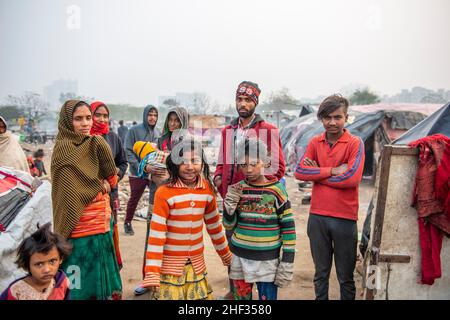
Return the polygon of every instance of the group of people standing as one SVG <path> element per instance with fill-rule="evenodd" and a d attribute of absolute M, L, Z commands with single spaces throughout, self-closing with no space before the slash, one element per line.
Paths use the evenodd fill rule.
<path fill-rule="evenodd" d="M 135 290 L 136 295 L 151 291 L 156 299 L 212 299 L 212 290 L 208 282 L 204 254 L 203 229 L 204 225 L 224 266 L 228 268 L 229 292 L 224 299 L 252 300 L 252 287 L 256 283 L 260 300 L 277 300 L 278 288 L 286 287 L 293 279 L 296 239 L 297 235 L 291 203 L 283 181 L 285 165 L 278 129 L 255 113 L 261 91 L 256 83 L 245 81 L 238 85 L 235 98 L 238 116 L 223 129 L 218 163 L 215 173 L 211 172 L 201 144 L 188 134 L 189 113 L 181 106 L 170 110 L 160 133 L 157 128 L 158 110 L 153 106 L 145 107 L 142 123 L 134 126 L 125 134 L 123 144 L 118 135 L 108 129 L 109 109 L 103 102 L 95 102 L 90 105 L 82 101 L 69 100 L 61 108 L 56 142 L 51 163 L 53 216 L 54 234 L 47 229 L 38 231 L 25 246 L 37 246 L 36 250 L 21 248 L 20 255 L 30 254 L 26 263 L 19 265 L 29 272 L 28 276 L 13 284 L 1 297 L 19 298 L 21 280 L 34 288 L 57 288 L 56 283 L 66 283 L 57 277 L 66 274 L 73 280 L 69 290 L 72 299 L 122 299 L 122 284 L 120 274 L 122 263 L 119 247 L 117 221 L 118 199 L 117 186 L 128 170 L 131 194 L 128 202 L 124 224 L 124 234 L 133 235 L 132 219 L 138 203 L 147 186 L 150 191 L 146 241 L 142 269 L 142 281 Z M 312 139 L 296 170 L 296 179 L 314 181 L 308 231 L 315 269 L 314 285 L 317 299 L 327 299 L 329 276 L 334 255 L 342 299 L 355 299 L 353 275 L 356 259 L 358 196 L 358 184 L 361 179 L 364 160 L 363 142 L 343 128 L 347 119 L 348 100 L 338 95 L 333 95 L 323 101 L 317 113 L 325 128 L 324 133 Z M 140 171 L 142 157 L 134 146 L 140 142 L 148 142 L 167 156 L 163 166 L 144 165 L 144 173 Z M 35 254 L 41 255 L 42 265 L 48 264 L 46 277 L 34 276 L 30 262 Z M 223 200 L 223 215 L 218 214 L 217 191 Z"/>

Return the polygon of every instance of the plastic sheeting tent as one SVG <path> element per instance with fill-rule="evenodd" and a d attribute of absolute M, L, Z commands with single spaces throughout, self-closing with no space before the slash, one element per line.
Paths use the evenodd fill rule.
<path fill-rule="evenodd" d="M 29 236 L 37 230 L 37 224 L 42 225 L 48 222 L 52 222 L 51 193 L 51 185 L 48 181 L 44 181 L 36 190 L 33 195 L 13 218 L 8 224 L 5 231 L 0 232 L 0 292 L 4 290 L 12 281 L 26 274 L 24 270 L 18 269 L 15 263 L 18 246 L 19 246 L 23 239 Z M 5 172 L 20 175 L 21 179 L 31 184 L 33 179 L 29 174 L 23 172 L 11 170 L 5 170 L 1 168 Z M 23 175 L 29 176 L 28 178 Z"/>
<path fill-rule="evenodd" d="M 388 110 L 381 110 L 373 112 L 364 113 L 349 109 L 349 120 L 345 127 L 353 134 L 360 137 L 365 142 L 366 152 L 366 162 L 365 167 L 369 168 L 373 166 L 374 140 L 380 141 L 382 145 L 391 141 L 394 133 L 389 132 L 395 130 L 403 132 L 411 128 L 425 118 L 425 115 L 417 112 Z M 313 136 L 320 134 L 324 130 L 321 121 L 318 120 L 315 112 L 292 121 L 280 130 L 280 136 L 287 165 L 290 170 L 294 171 L 299 160 L 303 155 L 309 142 Z M 372 173 L 370 169 L 368 174 Z M 377 132 L 377 137 L 374 136 Z"/>
<path fill-rule="evenodd" d="M 19 213 L 22 207 L 27 203 L 31 196 L 31 181 L 25 181 L 29 179 L 30 175 L 25 172 L 10 170 L 6 168 L 0 168 L 0 232 L 8 230 L 10 223 L 14 220 L 15 216 Z"/>
<path fill-rule="evenodd" d="M 406 145 L 411 142 L 419 139 L 424 137 L 439 133 L 444 135 L 450 138 L 450 103 L 448 103 L 412 128 L 392 143 L 392 144 L 397 145 Z"/>

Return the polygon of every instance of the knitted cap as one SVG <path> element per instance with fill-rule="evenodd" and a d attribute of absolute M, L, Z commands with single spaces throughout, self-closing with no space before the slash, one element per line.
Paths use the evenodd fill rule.
<path fill-rule="evenodd" d="M 145 156 L 157 150 L 156 149 L 150 142 L 140 141 L 138 141 L 134 144 L 133 149 L 134 153 L 142 160 Z"/>
<path fill-rule="evenodd" d="M 254 105 L 258 105 L 259 97 L 261 91 L 259 88 L 258 84 L 248 81 L 244 81 L 239 84 L 239 85 L 236 91 L 236 99 L 239 96 L 243 95 L 248 97 L 256 104 Z"/>

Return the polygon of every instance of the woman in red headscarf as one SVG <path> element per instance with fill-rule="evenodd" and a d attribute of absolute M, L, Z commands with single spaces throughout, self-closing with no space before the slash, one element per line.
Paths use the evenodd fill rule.
<path fill-rule="evenodd" d="M 107 142 L 111 149 L 115 164 L 119 171 L 118 175 L 119 181 L 122 179 L 126 172 L 128 165 L 123 145 L 117 134 L 109 129 L 110 112 L 106 104 L 100 101 L 91 102 L 91 108 L 93 119 L 93 125 L 90 131 L 91 135 L 101 135 Z M 113 235 L 119 267 L 122 267 L 122 263 L 119 248 L 119 242 L 117 224 L 117 213 L 119 206 L 118 187 L 111 190 L 110 197 L 112 211 L 114 219 L 114 230 Z"/>

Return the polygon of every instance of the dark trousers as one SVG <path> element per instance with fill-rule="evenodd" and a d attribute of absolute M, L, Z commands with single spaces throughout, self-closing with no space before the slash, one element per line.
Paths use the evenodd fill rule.
<path fill-rule="evenodd" d="M 310 240 L 310 246 L 315 268 L 314 284 L 316 300 L 327 300 L 328 298 L 330 272 L 332 267 L 333 254 L 335 263 L 337 276 L 340 286 L 340 290 L 341 300 L 354 300 L 356 291 L 353 275 L 356 263 L 357 247 L 357 226 L 356 221 L 311 214 L 310 213 L 307 229 L 307 233 Z"/>
<path fill-rule="evenodd" d="M 130 176 L 129 181 L 131 193 L 127 205 L 125 223 L 128 223 L 132 221 L 137 206 L 147 186 L 149 187 L 151 192 L 150 181 L 147 179 L 142 179 L 135 177 Z M 149 196 L 152 197 L 152 195 Z"/>

